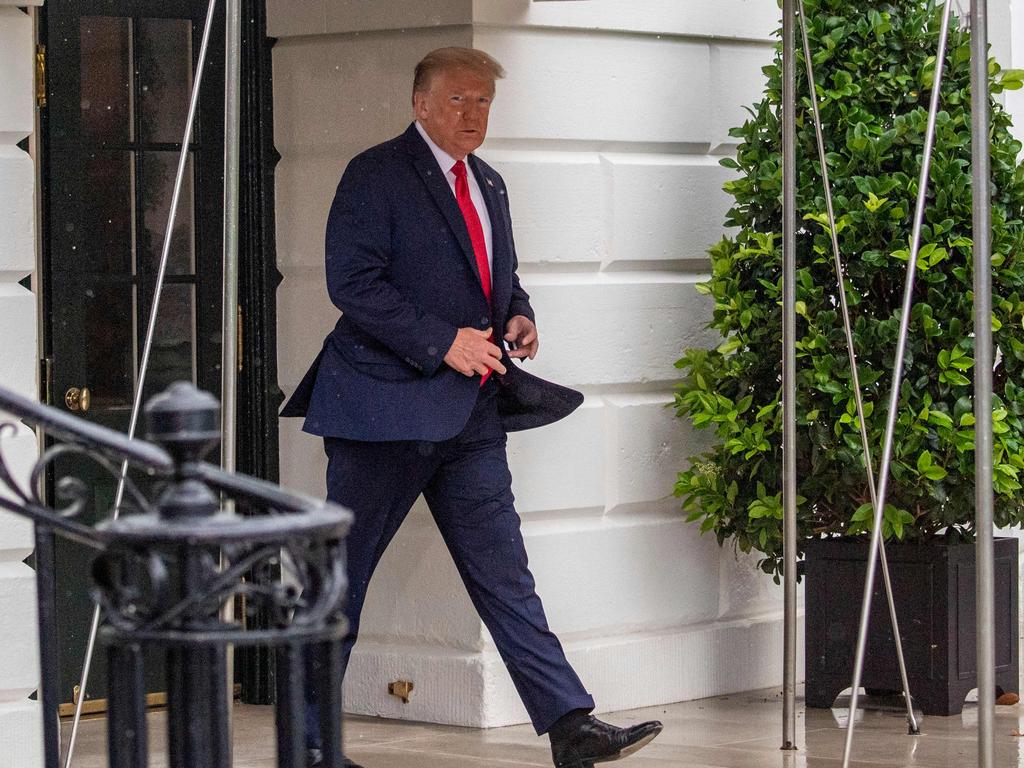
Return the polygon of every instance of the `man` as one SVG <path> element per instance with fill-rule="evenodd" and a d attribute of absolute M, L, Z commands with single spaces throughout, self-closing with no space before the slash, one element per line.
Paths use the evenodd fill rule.
<path fill-rule="evenodd" d="M 519 283 L 506 188 L 499 174 L 472 154 L 484 141 L 496 80 L 504 75 L 500 65 L 487 54 L 470 49 L 446 48 L 429 53 L 415 70 L 413 99 L 416 120 L 403 135 L 354 157 L 343 175 L 329 216 L 326 241 L 326 275 L 330 296 L 343 314 L 282 415 L 305 415 L 304 430 L 325 439 L 328 498 L 353 510 L 356 520 L 347 540 L 350 593 L 346 613 L 350 625 L 343 668 L 357 636 L 361 611 L 371 574 L 417 497 L 423 494 L 479 614 L 490 631 L 538 733 L 550 735 L 554 764 L 560 768 L 584 768 L 633 753 L 661 732 L 660 722 L 619 729 L 591 717 L 594 702 L 565 658 L 561 644 L 550 631 L 529 568 L 512 496 L 505 448 L 507 431 L 544 425 L 570 414 L 583 396 L 520 371 L 511 360 L 534 359 L 540 344 L 529 297 Z M 309 739 L 310 766 L 321 760 L 315 738 Z"/>

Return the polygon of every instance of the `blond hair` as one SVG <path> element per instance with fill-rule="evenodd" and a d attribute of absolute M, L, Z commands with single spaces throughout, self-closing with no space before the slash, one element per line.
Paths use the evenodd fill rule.
<path fill-rule="evenodd" d="M 413 93 L 429 91 L 432 78 L 436 73 L 456 70 L 468 70 L 484 79 L 493 82 L 504 77 L 505 73 L 501 64 L 488 54 L 477 49 L 458 47 L 446 47 L 431 51 L 415 67 Z"/>

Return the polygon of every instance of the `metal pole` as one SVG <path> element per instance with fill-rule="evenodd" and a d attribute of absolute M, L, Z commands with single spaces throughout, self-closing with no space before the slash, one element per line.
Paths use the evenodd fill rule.
<path fill-rule="evenodd" d="M 221 402 L 222 466 L 228 473 L 236 470 L 236 429 L 239 315 L 238 292 L 239 268 L 239 235 L 241 96 L 241 0 L 226 0 L 225 135 L 224 180 L 223 263 L 222 368 Z M 234 691 L 233 650 L 228 648 L 225 661 L 226 688 L 222 711 L 229 733 L 233 730 L 232 708 Z M 226 623 L 234 620 L 234 604 L 229 600 L 222 605 L 221 616 Z M 229 753 L 232 741 L 229 737 L 226 742 Z M 226 506 L 233 509 L 233 503 L 229 500 Z M 221 564 L 225 566 L 226 562 L 222 553 Z"/>
<path fill-rule="evenodd" d="M 804 4 L 803 0 L 799 0 L 800 26 L 814 123 L 831 239 L 836 276 L 856 407 L 865 468 L 871 501 L 873 505 L 877 502 L 877 497 L 873 464 L 866 422 L 851 320 L 846 293 L 846 287 L 829 176 L 823 130 L 815 84 L 815 78 Z M 884 541 L 879 539 L 879 552 L 890 617 L 893 629 L 896 653 L 904 694 L 909 732 L 916 735 L 920 732 L 913 710 L 912 700 Z"/>
<path fill-rule="evenodd" d="M 910 317 L 913 304 L 913 293 L 927 197 L 936 122 L 939 106 L 952 0 L 946 0 L 943 8 L 939 42 L 926 129 L 913 226 L 911 247 L 908 260 L 894 365 L 893 378 L 886 420 L 886 427 L 874 510 L 873 525 L 864 590 L 851 691 L 850 711 L 844 748 L 843 768 L 848 768 L 851 756 L 854 730 L 876 572 L 880 547 L 886 497 Z"/>
<path fill-rule="evenodd" d="M 236 464 L 235 425 L 236 421 L 238 352 L 238 243 L 240 156 L 241 20 L 240 0 L 226 0 L 227 12 L 227 28 L 225 102 L 225 155 L 223 287 L 222 387 L 222 466 L 226 471 L 233 472 Z"/>
<path fill-rule="evenodd" d="M 213 22 L 216 0 L 209 0 L 205 24 L 177 170 L 168 219 L 164 238 L 143 351 L 141 358 L 128 431 L 129 438 L 134 438 L 141 409 L 149 363 L 156 327 L 174 228 L 189 152 L 199 100 L 201 85 Z M 100 611 L 97 605 L 93 611 L 79 688 L 80 692 L 76 707 L 64 767 L 68 768 L 72 763 L 83 706 L 86 699 L 86 692 L 100 619 Z M 124 496 L 128 470 L 128 461 L 122 464 L 111 517 L 116 520 L 119 516 Z"/>
<path fill-rule="evenodd" d="M 795 37 L 796 0 L 783 0 L 783 85 L 782 108 L 783 200 L 783 495 L 784 521 L 784 642 L 783 685 L 783 750 L 796 750 L 795 737 L 796 653 L 797 645 L 797 608 L 796 443 L 796 241 L 796 62 Z"/>
<path fill-rule="evenodd" d="M 973 210 L 974 324 L 975 348 L 974 384 L 975 444 L 975 483 L 977 572 L 976 577 L 978 704 L 978 768 L 993 768 L 995 687 L 993 508 L 993 434 L 992 411 L 993 367 L 991 257 L 990 167 L 987 0 L 973 0 L 971 6 L 971 46 Z"/>

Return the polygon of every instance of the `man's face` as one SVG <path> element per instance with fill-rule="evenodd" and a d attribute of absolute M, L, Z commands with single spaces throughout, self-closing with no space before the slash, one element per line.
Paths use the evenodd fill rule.
<path fill-rule="evenodd" d="M 471 71 L 457 69 L 435 73 L 427 91 L 414 93 L 414 105 L 416 117 L 432 140 L 443 150 L 458 161 L 477 149 L 483 142 L 487 131 L 489 111 L 494 95 L 494 85 L 491 80 L 483 78 Z"/>

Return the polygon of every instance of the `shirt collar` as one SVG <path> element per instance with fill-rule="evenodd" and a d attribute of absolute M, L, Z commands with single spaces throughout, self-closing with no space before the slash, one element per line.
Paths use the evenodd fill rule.
<path fill-rule="evenodd" d="M 414 122 L 417 130 L 430 149 L 444 174 L 449 173 L 457 161 L 437 145 L 430 137 L 418 120 Z"/>

